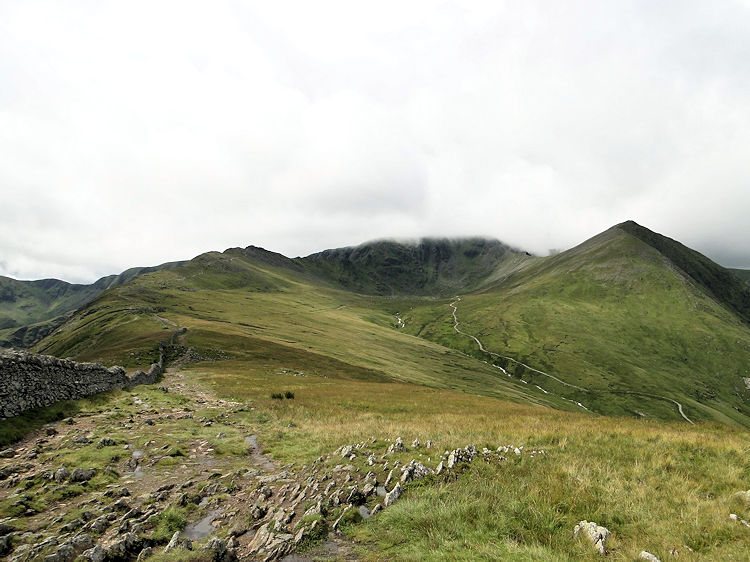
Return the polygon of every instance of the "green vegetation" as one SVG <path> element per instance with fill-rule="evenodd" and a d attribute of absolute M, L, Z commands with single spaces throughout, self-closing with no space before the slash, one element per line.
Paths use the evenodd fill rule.
<path fill-rule="evenodd" d="M 301 350 L 277 360 L 263 353 L 241 359 L 192 363 L 166 382 L 171 390 L 167 394 L 152 386 L 110 393 L 80 403 L 80 420 L 91 419 L 95 429 L 89 444 L 77 444 L 66 435 L 62 448 L 43 451 L 40 458 L 47 466 L 96 467 L 98 475 L 85 488 L 102 491 L 115 479 L 107 468 L 121 471 L 126 460 L 120 447 L 96 448 L 97 439 L 105 435 L 144 452 L 142 464 L 160 481 L 186 481 L 192 474 L 175 475 L 178 465 L 163 466 L 162 460 L 176 458 L 192 467 L 188 452 L 201 443 L 212 450 L 217 473 L 230 475 L 249 464 L 242 436 L 255 432 L 265 451 L 281 465 L 294 461 L 299 467 L 348 443 L 375 438 L 383 452 L 389 440 L 401 435 L 405 442 L 433 440 L 433 449 L 414 449 L 391 458 L 404 462 L 414 459 L 434 468 L 442 452 L 471 443 L 479 448 L 506 445 L 545 450 L 545 455 L 507 455 L 507 460 L 496 464 L 474 463 L 457 478 L 435 478 L 406 485 L 404 498 L 377 516 L 362 522 L 354 510 L 343 523 L 344 532 L 361 544 L 362 553 L 372 560 L 478 559 L 598 560 L 588 543 L 571 540 L 572 527 L 581 519 L 594 520 L 613 531 L 609 546 L 613 559 L 634 559 L 643 548 L 665 559 L 674 548 L 684 560 L 742 559 L 750 544 L 746 528 L 728 518 L 730 512 L 748 520 L 750 509 L 735 493 L 747 489 L 750 478 L 750 442 L 747 431 L 715 423 L 691 424 L 598 417 L 406 383 L 308 375 L 307 353 Z M 3 513 L 18 514 L 30 507 L 45 512 L 66 501 L 65 494 L 81 492 L 73 483 L 61 488 L 40 477 L 21 495 L 0 506 Z M 182 395 L 175 390 L 177 381 L 186 381 L 237 405 L 202 409 L 189 398 L 198 394 L 190 388 Z M 155 535 L 164 541 L 189 518 L 193 503 L 158 524 Z M 274 400 L 270 396 L 278 386 L 295 389 L 296 400 Z M 156 430 L 139 419 L 138 413 L 160 412 Z M 367 470 L 364 456 L 353 461 L 359 470 Z M 186 457 L 171 457 L 173 451 L 185 451 Z M 193 416 L 186 419 L 179 413 L 188 410 Z M 214 422 L 204 428 L 201 419 Z"/>
<path fill-rule="evenodd" d="M 185 526 L 187 521 L 186 516 L 186 510 L 172 507 L 166 509 L 156 517 L 153 533 L 150 535 L 152 540 L 157 544 L 164 544 L 168 542 L 176 531 L 181 531 Z"/>
<path fill-rule="evenodd" d="M 142 274 L 177 267 L 185 262 L 171 262 L 159 266 L 131 268 L 120 274 L 103 277 L 91 285 L 73 284 L 54 279 L 48 279 L 32 281 L 20 281 L 0 275 L 0 347 L 29 347 L 47 335 L 66 320 L 67 315 L 91 301 L 106 289 L 120 286 Z"/>
<path fill-rule="evenodd" d="M 582 519 L 594 520 L 614 531 L 611 546 L 615 559 L 632 559 L 643 549 L 664 557 L 675 548 L 685 560 L 741 558 L 750 544 L 746 528 L 731 524 L 727 514 L 750 515 L 750 506 L 738 505 L 735 493 L 746 488 L 750 475 L 750 440 L 746 431 L 719 424 L 690 424 L 596 417 L 400 383 L 346 382 L 309 377 L 298 380 L 299 398 L 293 402 L 271 400 L 268 392 L 282 376 L 252 363 L 225 362 L 193 365 L 187 372 L 190 378 L 226 398 L 254 401 L 253 417 L 266 451 L 281 463 L 294 462 L 302 465 L 345 444 L 372 437 L 380 441 L 402 435 L 405 442 L 433 440 L 433 449 L 418 449 L 393 457 L 405 462 L 413 458 L 434 467 L 442 451 L 472 443 L 479 448 L 513 444 L 528 449 L 543 449 L 546 455 L 510 457 L 499 465 L 474 464 L 459 478 L 407 485 L 404 498 L 378 516 L 360 524 L 346 526 L 346 533 L 363 543 L 373 559 L 483 559 L 598 560 L 586 542 L 570 540 L 573 526 Z"/>
<path fill-rule="evenodd" d="M 59 450 L 42 451 L 40 458 L 52 466 L 90 466 L 98 470 L 89 488 L 103 490 L 126 460 L 120 447 L 96 449 L 95 440 L 104 435 L 143 450 L 156 478 L 193 467 L 199 450 L 209 450 L 230 490 L 235 471 L 249 463 L 244 437 L 252 432 L 278 464 L 307 465 L 343 445 L 374 439 L 382 451 L 396 436 L 434 444 L 391 457 L 403 463 L 414 459 L 434 468 L 444 451 L 471 444 L 492 449 L 505 445 L 544 450 L 545 454 L 510 454 L 501 463 L 474 462 L 461 475 L 437 476 L 406 485 L 402 500 L 365 522 L 354 509 L 341 523 L 345 534 L 358 542 L 367 559 L 427 560 L 466 559 L 598 560 L 590 544 L 570 538 L 575 524 L 584 519 L 605 525 L 613 534 L 608 545 L 612 559 L 629 560 L 645 549 L 663 560 L 677 552 L 681 560 L 743 559 L 750 548 L 748 528 L 729 519 L 729 512 L 750 520 L 750 506 L 736 494 L 750 487 L 750 394 L 742 377 L 750 377 L 750 331 L 742 314 L 744 288 L 725 280 L 721 269 L 681 247 L 626 224 L 614 228 L 568 251 L 542 259 L 528 256 L 491 243 L 401 245 L 381 243 L 294 260 L 253 247 L 205 254 L 181 266 L 140 276 L 125 285 L 104 292 L 36 346 L 38 351 L 142 369 L 156 359 L 160 343 L 169 343 L 169 359 L 179 366 L 179 383 L 193 385 L 183 394 L 149 388 L 111 393 L 76 405 L 84 413 L 99 416 L 93 444 L 77 444 L 70 435 Z M 9 514 L 48 509 L 83 490 L 56 487 L 41 479 L 28 481 L 22 494 L 0 508 Z M 191 415 L 165 415 L 155 433 L 129 421 L 134 411 L 190 411 Z M 184 524 L 195 504 L 157 524 L 160 540 Z M 195 387 L 226 402 L 222 409 L 190 401 Z M 351 460 L 360 472 L 368 470 L 364 457 Z M 480 338 L 486 353 L 467 334 Z M 693 422 L 683 420 L 676 403 Z"/>
<path fill-rule="evenodd" d="M 707 292 L 736 313 L 746 321 L 750 321 L 750 288 L 743 283 L 737 281 L 736 276 L 726 269 L 720 266 L 701 254 L 671 239 L 651 231 L 631 221 L 618 225 L 617 227 L 647 243 L 663 255 Z"/>
<path fill-rule="evenodd" d="M 168 340 L 177 326 L 186 327 L 188 331 L 175 342 L 183 350 L 190 348 L 193 358 L 244 362 L 260 359 L 280 370 L 293 371 L 300 378 L 311 377 L 377 381 L 401 380 L 571 409 L 565 401 L 526 388 L 521 382 L 502 379 L 497 370 L 455 351 L 393 330 L 395 318 L 383 309 L 392 305 L 389 300 L 314 285 L 305 277 L 292 271 L 243 261 L 231 252 L 205 255 L 181 268 L 142 276 L 127 285 L 105 293 L 79 312 L 63 327 L 34 348 L 39 352 L 124 365 L 130 368 L 145 368 L 157 358 L 159 343 Z M 218 288 L 227 270 L 234 286 L 244 279 L 249 285 L 228 289 Z"/>
<path fill-rule="evenodd" d="M 456 291 L 464 291 L 477 286 L 503 262 L 521 253 L 497 241 L 478 238 L 456 240 L 438 239 L 423 239 L 416 243 L 401 243 L 393 241 L 377 241 L 355 247 L 327 250 L 295 261 L 304 268 L 349 290 L 364 293 L 397 296 L 413 294 L 452 294 Z"/>
<path fill-rule="evenodd" d="M 726 271 L 702 257 L 695 269 L 713 274 L 710 291 L 653 246 L 663 247 L 684 265 L 694 252 L 655 235 L 653 240 L 626 222 L 566 252 L 542 259 L 511 252 L 505 246 L 487 242 L 444 243 L 432 242 L 413 247 L 385 242 L 293 260 L 256 248 L 207 253 L 179 267 L 140 276 L 124 286 L 105 292 L 35 348 L 40 352 L 144 368 L 156 359 L 160 342 L 166 342 L 178 326 L 188 328 L 171 352 L 175 359 L 189 348 L 195 359 L 247 361 L 263 356 L 283 369 L 297 368 L 299 376 L 324 376 L 360 380 L 403 381 L 573 410 L 584 408 L 600 414 L 682 420 L 677 403 L 689 419 L 748 425 L 750 421 L 750 397 L 742 378 L 750 376 L 746 358 L 750 349 L 750 329 L 730 306 L 742 293 L 731 283 L 724 292 L 715 289 Z M 450 297 L 361 295 L 333 287 L 341 267 L 359 279 L 391 275 L 385 264 L 399 264 L 390 289 L 399 290 L 482 287 L 455 302 L 461 331 L 479 337 L 488 351 L 520 361 L 555 378 L 528 369 L 511 360 L 480 352 L 474 340 L 455 331 Z M 416 286 L 401 286 L 404 277 L 421 278 Z M 736 295 L 734 300 L 716 301 L 718 293 Z M 344 286 L 354 283 L 351 276 L 339 280 Z M 324 272 L 320 259 L 331 265 Z M 308 356 L 299 363 L 299 351 Z M 466 262 L 479 260 L 472 269 Z"/>
<path fill-rule="evenodd" d="M 750 269 L 730 269 L 727 271 L 730 271 L 738 277 L 743 280 L 747 283 L 750 283 Z"/>
<path fill-rule="evenodd" d="M 19 417 L 0 419 L 0 447 L 4 447 L 19 440 L 25 435 L 31 431 L 38 429 L 48 423 L 58 421 L 76 414 L 81 408 L 81 401 L 62 401 L 45 408 L 38 408 L 24 412 Z M 98 395 L 92 400 L 101 399 L 101 395 Z"/>
<path fill-rule="evenodd" d="M 570 387 L 508 361 L 497 361 L 515 376 L 580 403 L 601 414 L 681 419 L 675 404 L 668 399 L 678 400 L 691 420 L 710 419 L 748 426 L 750 399 L 742 378 L 749 376 L 750 331 L 744 322 L 668 262 L 657 250 L 616 227 L 576 248 L 549 258 L 530 260 L 502 282 L 484 291 L 465 295 L 457 305 L 460 330 L 478 336 L 488 350 L 508 356 L 586 390 Z M 454 332 L 452 318 L 446 315 L 447 300 L 414 305 L 405 318 L 408 332 L 486 359 L 472 339 Z"/>

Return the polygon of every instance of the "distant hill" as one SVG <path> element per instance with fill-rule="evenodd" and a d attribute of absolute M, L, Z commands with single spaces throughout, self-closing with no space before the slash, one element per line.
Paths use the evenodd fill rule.
<path fill-rule="evenodd" d="M 186 262 L 170 262 L 159 266 L 131 268 L 117 275 L 104 276 L 92 284 L 73 284 L 55 279 L 47 279 L 31 281 L 21 281 L 0 275 L 0 347 L 29 347 L 64 321 L 67 314 L 85 305 L 107 289 L 120 286 L 145 273 L 176 267 Z"/>
<path fill-rule="evenodd" d="M 614 227 L 569 250 L 553 256 L 528 260 L 487 288 L 464 295 L 456 304 L 460 329 L 479 338 L 487 350 L 525 363 L 531 370 L 512 361 L 481 354 L 476 343 L 468 337 L 457 338 L 453 325 L 447 323 L 444 303 L 417 304 L 405 319 L 408 332 L 497 362 L 511 374 L 580 403 L 599 413 L 667 416 L 669 409 L 678 414 L 674 399 L 697 419 L 708 418 L 747 424 L 750 419 L 750 396 L 743 379 L 750 376 L 750 330 L 747 324 L 749 287 L 728 271 L 691 249 L 629 221 Z M 563 384 L 532 369 L 557 377 Z"/>
<path fill-rule="evenodd" d="M 729 268 L 731 269 L 727 269 L 730 271 L 741 279 L 747 283 L 750 283 L 750 270 L 746 269 L 737 269 Z"/>
<path fill-rule="evenodd" d="M 494 240 L 476 238 L 459 240 L 427 239 L 412 243 L 378 241 L 292 259 L 255 246 L 202 254 L 192 260 L 139 275 L 96 296 L 53 330 L 38 326 L 27 340 L 47 334 L 33 349 L 59 356 L 147 367 L 159 345 L 177 327 L 186 327 L 185 345 L 194 349 L 194 358 L 243 360 L 248 357 L 298 357 L 289 364 L 336 364 L 339 372 L 381 380 L 401 380 L 571 409 L 585 409 L 602 414 L 697 420 L 706 419 L 750 425 L 750 398 L 743 377 L 750 377 L 749 286 L 701 254 L 630 221 L 601 233 L 571 249 L 552 256 L 535 257 Z M 480 340 L 487 353 L 468 334 Z"/>
<path fill-rule="evenodd" d="M 295 260 L 307 270 L 346 289 L 366 294 L 389 295 L 442 295 L 475 289 L 504 261 L 515 254 L 527 254 L 511 248 L 499 241 L 481 238 L 453 239 L 434 239 L 426 238 L 414 243 L 408 243 L 386 240 L 370 242 L 359 246 L 328 250 Z"/>

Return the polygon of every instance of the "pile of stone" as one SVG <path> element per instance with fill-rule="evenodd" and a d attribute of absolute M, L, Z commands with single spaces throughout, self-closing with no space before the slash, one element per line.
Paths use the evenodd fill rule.
<path fill-rule="evenodd" d="M 62 400 L 78 399 L 102 392 L 145 384 L 154 384 L 163 371 L 164 365 L 164 352 L 162 348 L 158 363 L 152 364 L 148 372 L 136 371 L 132 376 L 128 376 L 124 368 L 119 366 L 107 368 L 98 363 L 81 363 L 49 356 L 14 350 L 0 353 L 0 378 L 3 382 L 0 392 L 0 417 L 14 417 L 30 409 L 50 405 Z"/>
<path fill-rule="evenodd" d="M 435 469 L 416 459 L 403 463 L 389 460 L 394 454 L 409 452 L 402 438 L 398 436 L 380 456 L 373 450 L 376 440 L 344 445 L 325 458 L 320 457 L 310 466 L 302 466 L 301 473 L 307 475 L 302 482 L 289 473 L 289 479 L 258 483 L 259 487 L 251 500 L 254 504 L 251 514 L 256 521 L 249 531 L 255 531 L 252 539 L 241 552 L 241 556 L 252 556 L 267 560 L 277 559 L 291 553 L 308 538 L 314 536 L 327 526 L 326 519 L 336 513 L 330 528 L 336 531 L 347 518 L 369 518 L 394 504 L 403 494 L 405 485 L 431 476 L 461 470 L 478 458 L 488 462 L 499 462 L 506 459 L 499 453 L 509 451 L 519 455 L 523 454 L 523 448 L 507 446 L 491 451 L 485 448 L 480 452 L 472 445 L 445 452 Z M 373 467 L 364 474 L 352 462 L 360 456 L 366 459 L 366 468 Z M 342 459 L 348 463 L 330 465 L 338 459 Z M 413 449 L 421 445 L 416 439 L 412 444 Z M 287 482 L 278 488 L 272 485 Z M 534 455 L 545 453 L 535 450 Z"/>

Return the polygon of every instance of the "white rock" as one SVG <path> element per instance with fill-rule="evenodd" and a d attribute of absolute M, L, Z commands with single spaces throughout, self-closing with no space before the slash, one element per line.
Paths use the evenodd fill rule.
<path fill-rule="evenodd" d="M 384 483 L 384 487 L 386 487 L 387 488 L 391 481 L 393 476 L 393 468 L 389 473 Z"/>
<path fill-rule="evenodd" d="M 610 531 L 604 527 L 600 526 L 593 522 L 582 520 L 575 526 L 573 536 L 576 537 L 581 531 L 589 539 L 602 556 L 606 554 L 606 549 L 605 544 L 610 534 Z"/>
<path fill-rule="evenodd" d="M 163 553 L 168 553 L 168 552 L 176 547 L 180 535 L 180 531 L 176 531 L 165 548 Z"/>
<path fill-rule="evenodd" d="M 391 491 L 386 494 L 384 501 L 384 506 L 387 507 L 391 505 L 400 497 L 401 493 L 401 484 L 397 483 L 395 487 Z"/>
<path fill-rule="evenodd" d="M 455 452 L 451 452 L 448 458 L 447 467 L 449 469 L 453 468 L 456 462 L 456 457 Z"/>

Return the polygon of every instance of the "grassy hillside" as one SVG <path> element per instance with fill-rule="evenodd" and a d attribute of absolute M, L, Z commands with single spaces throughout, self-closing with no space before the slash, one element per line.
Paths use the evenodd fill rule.
<path fill-rule="evenodd" d="M 216 495 L 206 508 L 181 502 L 182 489 L 171 495 L 169 509 L 184 521 L 199 521 L 209 508 L 240 513 L 222 518 L 211 536 L 227 537 L 229 531 L 246 525 L 256 486 L 254 479 L 233 477 L 255 467 L 253 457 L 242 444 L 245 435 L 254 434 L 278 465 L 309 465 L 346 444 L 377 440 L 373 446 L 381 455 L 390 441 L 401 435 L 409 450 L 388 458 L 405 463 L 414 458 L 434 469 L 445 451 L 473 443 L 477 448 L 507 446 L 544 450 L 544 455 L 508 454 L 502 463 L 475 462 L 448 478 L 432 477 L 406 485 L 404 495 L 397 503 L 365 522 L 350 518 L 342 528 L 363 560 L 602 560 L 585 539 L 572 539 L 572 528 L 581 520 L 595 521 L 611 530 L 608 560 L 635 560 L 642 549 L 668 561 L 675 551 L 680 560 L 743 560 L 750 546 L 750 533 L 740 522 L 728 519 L 731 512 L 750 520 L 750 505 L 737 493 L 750 487 L 750 440 L 746 431 L 719 424 L 666 423 L 646 420 L 604 418 L 398 382 L 385 382 L 380 375 L 297 349 L 250 342 L 245 356 L 240 359 L 192 363 L 166 376 L 167 393 L 154 386 L 115 392 L 57 407 L 58 418 L 76 414 L 73 424 L 57 423 L 61 443 L 41 448 L 37 461 L 44 467 L 96 467 L 97 475 L 86 487 L 48 482 L 41 470 L 0 489 L 0 511 L 13 516 L 12 527 L 36 537 L 47 521 L 54 521 L 47 534 L 101 505 L 106 512 L 119 497 L 103 493 L 128 485 L 131 506 L 154 490 L 165 484 L 232 482 L 233 492 Z M 205 560 L 200 548 L 209 538 L 198 541 L 192 552 L 181 550 L 166 558 L 160 552 L 174 530 L 156 531 L 161 539 L 153 560 Z M 143 477 L 134 480 L 123 443 L 142 454 Z M 91 445 L 81 445 L 72 439 L 88 428 Z M 112 438 L 121 446 L 96 448 L 102 437 Z M 31 505 L 39 515 L 19 515 L 19 497 L 23 507 Z M 362 474 L 369 470 L 362 455 L 353 461 Z M 274 400 L 271 394 L 290 391 L 295 399 Z M 326 471 L 343 462 L 340 455 L 331 455 Z M 234 402 L 214 405 L 211 395 Z M 19 463 L 18 459 L 0 459 L 0 466 Z M 341 508 L 331 508 L 330 522 L 341 513 Z M 419 438 L 421 448 L 410 445 Z"/>
<path fill-rule="evenodd" d="M 517 377 L 578 402 L 599 413 L 680 419 L 678 408 L 670 399 L 680 401 L 691 420 L 710 419 L 747 425 L 750 414 L 750 397 L 742 378 L 749 376 L 750 331 L 744 322 L 661 252 L 618 226 L 574 248 L 552 257 L 529 260 L 491 289 L 464 296 L 456 308 L 461 330 L 479 337 L 486 349 L 515 359 L 573 385 L 568 386 L 505 359 L 497 362 Z M 454 332 L 449 300 L 415 306 L 405 318 L 409 332 L 476 355 L 478 347 L 472 339 Z"/>
<path fill-rule="evenodd" d="M 588 543 L 570 539 L 574 525 L 583 519 L 596 521 L 612 530 L 610 559 L 635 560 L 642 549 L 668 560 L 673 549 L 682 560 L 742 560 L 750 546 L 750 533 L 740 525 L 733 525 L 727 515 L 733 511 L 746 518 L 749 508 L 735 494 L 750 483 L 750 442 L 747 431 L 716 424 L 662 423 L 644 420 L 603 418 L 502 401 L 497 399 L 403 384 L 357 381 L 346 384 L 318 377 L 299 377 L 264 364 L 225 362 L 193 365 L 187 372 L 192 379 L 231 400 L 252 400 L 267 450 L 281 462 L 305 463 L 342 445 L 371 438 L 434 441 L 433 450 L 413 449 L 402 457 L 436 465 L 443 451 L 471 443 L 480 448 L 511 444 L 546 451 L 546 455 L 533 458 L 512 455 L 503 465 L 475 464 L 459 478 L 443 481 L 436 479 L 408 487 L 405 499 L 380 515 L 345 531 L 363 543 L 361 553 L 369 560 L 601 560 Z M 282 389 L 294 391 L 295 400 L 270 400 L 269 395 Z"/>
<path fill-rule="evenodd" d="M 201 519 L 208 509 L 223 509 L 227 514 L 213 534 L 226 537 L 230 529 L 246 524 L 258 483 L 238 476 L 255 462 L 242 441 L 252 433 L 279 465 L 310 466 L 321 456 L 327 471 L 344 460 L 332 452 L 343 445 L 366 441 L 382 454 L 390 441 L 401 435 L 409 450 L 387 459 L 407 463 L 413 458 L 434 469 L 445 451 L 472 443 L 479 449 L 506 445 L 546 451 L 537 455 L 509 453 L 501 463 L 474 462 L 462 471 L 406 484 L 403 499 L 366 522 L 350 516 L 343 526 L 344 535 L 356 542 L 357 553 L 365 560 L 601 560 L 587 541 L 572 538 L 572 528 L 581 520 L 595 521 L 613 532 L 607 547 L 612 560 L 635 560 L 644 549 L 664 560 L 744 560 L 750 547 L 749 529 L 728 515 L 750 520 L 750 503 L 738 493 L 750 487 L 749 398 L 742 376 L 749 376 L 750 330 L 734 309 L 657 248 L 617 226 L 568 251 L 545 259 L 514 253 L 447 270 L 443 259 L 437 276 L 409 285 L 417 293 L 426 287 L 461 288 L 461 296 L 367 295 L 339 288 L 355 279 L 363 290 L 382 293 L 382 282 L 363 283 L 366 276 L 386 275 L 381 259 L 360 260 L 350 281 L 306 263 L 253 247 L 206 253 L 176 268 L 148 273 L 102 293 L 36 346 L 36 351 L 134 367 L 147 367 L 156 357 L 160 341 L 171 341 L 166 393 L 154 387 L 115 392 L 24 417 L 23 427 L 40 427 L 44 421 L 78 412 L 73 431 L 59 423 L 60 444 L 37 451 L 43 467 L 88 465 L 99 470 L 89 489 L 81 488 L 78 508 L 65 488 L 36 476 L 21 478 L 0 493 L 0 509 L 17 516 L 19 496 L 41 513 L 13 519 L 14 528 L 39 532 L 54 518 L 70 521 L 99 494 L 130 474 L 123 448 L 97 449 L 95 442 L 106 435 L 141 452 L 147 476 L 130 482 L 130 504 L 152 492 L 138 486 L 232 480 L 233 492 L 215 496 L 206 507 L 182 505 L 176 493 L 169 509 L 183 521 Z M 155 556 L 156 560 L 201 560 L 200 544 L 193 550 Z M 78 424 L 91 427 L 91 446 L 72 441 Z M 409 283 L 411 266 L 428 262 L 409 260 L 395 274 L 398 284 Z M 0 422 L 0 438 L 18 434 L 18 423 Z M 371 469 L 360 454 L 350 462 L 363 474 Z M 408 445 L 415 439 L 434 442 L 432 449 Z M 175 529 L 157 530 L 163 545 Z M 684 420 L 673 400 L 679 403 L 694 425 Z M 332 506 L 329 524 L 342 512 Z M 486 352 L 467 333 L 481 340 Z"/>
<path fill-rule="evenodd" d="M 628 221 L 616 227 L 647 243 L 658 251 L 694 281 L 709 294 L 735 312 L 746 322 L 750 322 L 750 287 L 738 281 L 730 271 L 720 266 L 701 254 L 685 246 L 678 242 L 649 230 L 632 221 Z"/>
<path fill-rule="evenodd" d="M 194 348 L 197 357 L 244 360 L 255 356 L 248 350 L 271 345 L 280 353 L 298 349 L 370 372 L 379 377 L 600 414 L 695 421 L 711 420 L 744 425 L 750 424 L 750 397 L 743 378 L 749 376 L 750 331 L 727 301 L 718 301 L 715 293 L 723 269 L 701 256 L 697 270 L 712 272 L 714 293 L 688 273 L 670 257 L 631 232 L 632 224 L 619 225 L 566 252 L 543 259 L 506 251 L 504 246 L 474 240 L 437 253 L 451 259 L 435 261 L 439 274 L 430 283 L 451 279 L 455 286 L 478 284 L 486 288 L 455 298 L 362 295 L 334 288 L 311 263 L 252 247 L 204 254 L 174 269 L 152 272 L 101 295 L 36 347 L 37 351 L 134 367 L 148 364 L 156 355 L 157 345 L 177 327 L 189 328 L 183 345 Z M 336 258 L 338 264 L 358 262 L 357 274 L 374 279 L 391 274 L 380 270 L 385 250 L 392 259 L 391 245 L 371 245 L 357 260 Z M 415 263 L 427 263 L 425 256 L 414 262 L 410 257 L 393 275 L 396 284 Z M 467 265 L 469 247 L 478 251 L 476 265 Z M 432 257 L 434 246 L 423 242 L 424 255 Z M 482 353 L 470 335 L 480 339 L 488 353 Z M 467 280 L 481 269 L 484 277 Z M 500 258 L 486 257 L 500 251 Z M 679 256 L 692 255 L 686 248 Z"/>
<path fill-rule="evenodd" d="M 140 275 L 154 271 L 176 267 L 185 262 L 170 262 L 159 266 L 131 268 L 120 274 L 103 277 L 92 284 L 73 284 L 55 279 L 47 279 L 32 281 L 21 281 L 6 277 L 0 276 L 0 347 L 28 347 L 39 340 L 64 321 L 67 314 L 85 305 L 106 289 L 123 285 Z"/>
<path fill-rule="evenodd" d="M 744 281 L 750 283 L 750 270 L 746 269 L 729 269 L 731 272 Z"/>
<path fill-rule="evenodd" d="M 103 289 L 91 285 L 76 285 L 53 279 L 48 279 L 36 281 L 19 281 L 5 277 L 0 277 L 0 328 L 5 329 L 12 328 L 56 317 L 75 309 L 88 302 Z"/>
<path fill-rule="evenodd" d="M 572 409 L 572 405 L 502 376 L 499 370 L 454 350 L 408 335 L 397 329 L 397 319 L 383 309 L 391 302 L 384 298 L 359 295 L 314 284 L 286 267 L 276 267 L 250 260 L 241 251 L 230 250 L 224 253 L 205 254 L 176 269 L 144 275 L 124 286 L 107 291 L 75 315 L 72 319 L 35 347 L 36 351 L 60 356 L 122 364 L 131 368 L 148 365 L 157 355 L 159 341 L 167 340 L 176 327 L 188 328 L 180 343 L 198 358 L 244 361 L 267 356 L 282 357 L 303 355 L 287 364 L 288 369 L 314 369 L 328 376 L 328 364 L 334 365 L 341 376 L 360 378 L 366 373 L 374 380 L 406 381 L 526 402 Z"/>

